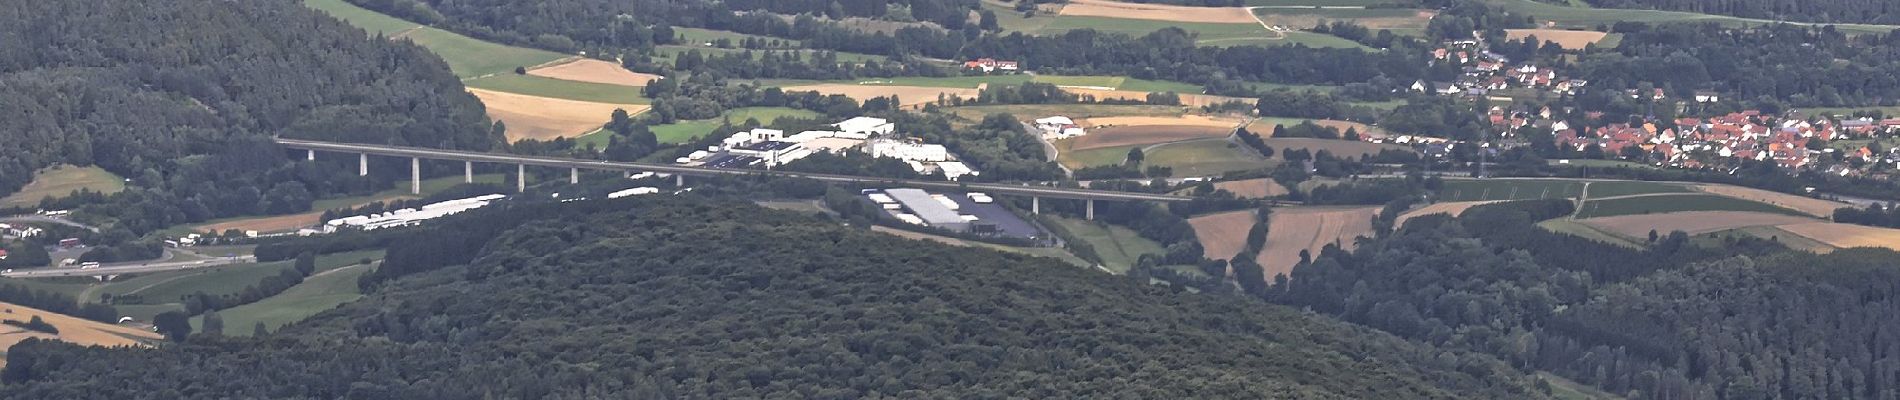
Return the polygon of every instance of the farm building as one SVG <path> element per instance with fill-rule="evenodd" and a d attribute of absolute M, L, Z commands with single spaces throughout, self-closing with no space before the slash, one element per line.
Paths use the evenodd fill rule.
<path fill-rule="evenodd" d="M 888 189 L 883 192 L 903 206 L 906 213 L 900 213 L 896 215 L 912 215 L 925 226 L 956 231 L 968 231 L 971 225 L 971 221 L 966 220 L 957 212 L 945 206 L 944 202 L 921 189 L 906 189 Z"/>
<path fill-rule="evenodd" d="M 1085 135 L 1086 131 L 1083 129 L 1070 118 L 1063 116 L 1052 116 L 1035 120 L 1036 127 L 1041 131 L 1043 136 L 1048 139 L 1058 139 Z"/>

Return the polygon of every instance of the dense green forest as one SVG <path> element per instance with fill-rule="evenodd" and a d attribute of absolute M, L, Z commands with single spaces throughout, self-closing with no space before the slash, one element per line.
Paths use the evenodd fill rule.
<path fill-rule="evenodd" d="M 1891 24 L 1900 24 L 1900 3 L 1883 0 L 1584 0 L 1595 7 L 1646 9 L 1698 12 L 1752 18 L 1812 22 Z"/>
<path fill-rule="evenodd" d="M 0 398 L 125 399 L 207 397 L 414 398 L 780 398 L 1542 398 L 1522 374 L 1487 356 L 1433 349 L 1359 327 L 1308 316 L 1289 308 L 1208 295 L 1192 295 L 1037 258 L 909 240 L 847 228 L 811 216 L 689 196 L 635 201 L 606 201 L 485 209 L 415 232 L 414 240 L 448 244 L 430 247 L 395 245 L 385 270 L 407 272 L 370 279 L 378 290 L 369 297 L 259 339 L 196 337 L 154 350 L 86 348 L 31 340 L 10 350 L 0 381 Z M 432 255 L 473 260 L 469 266 L 447 266 Z M 453 229 L 469 241 L 430 240 Z"/>
<path fill-rule="evenodd" d="M 131 180 L 132 189 L 92 203 L 89 212 L 121 221 L 120 227 L 136 234 L 180 223 L 247 214 L 307 210 L 314 196 L 382 187 L 343 168 L 317 168 L 309 163 L 289 164 L 270 136 L 481 150 L 497 144 L 477 100 L 466 93 L 440 60 L 419 47 L 368 37 L 361 31 L 290 0 L 232 2 L 189 0 L 151 4 L 89 0 L 17 3 L 0 9 L 0 105 L 0 171 L 0 194 L 12 193 L 28 181 L 35 170 L 56 163 L 99 166 Z"/>
<path fill-rule="evenodd" d="M 1549 371 L 1634 399 L 1893 398 L 1900 395 L 1899 341 L 1900 323 L 1895 322 L 1900 255 L 1888 250 L 1850 249 L 1823 255 L 1760 251 L 1774 245 L 1758 239 L 1706 250 L 1678 231 L 1638 251 L 1540 230 L 1533 222 L 1568 213 L 1568 201 L 1533 201 L 1473 208 L 1458 220 L 1433 215 L 1414 219 L 1393 233 L 1348 252 L 1332 247 L 1295 267 L 1290 278 L 1262 291 L 1265 298 L 1378 328 L 1425 343 L 1492 354 L 1520 368 Z"/>

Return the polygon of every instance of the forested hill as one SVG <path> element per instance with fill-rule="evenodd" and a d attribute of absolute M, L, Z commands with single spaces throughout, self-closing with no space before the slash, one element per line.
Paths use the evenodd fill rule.
<path fill-rule="evenodd" d="M 1294 309 L 1212 295 L 1189 295 L 1044 259 L 922 242 L 854 230 L 799 214 L 696 199 L 571 203 L 560 208 L 515 207 L 504 214 L 471 213 L 436 229 L 482 234 L 471 226 L 522 223 L 493 240 L 471 242 L 483 249 L 472 265 L 422 271 L 392 251 L 387 268 L 408 269 L 367 298 L 257 340 L 193 338 L 188 344 L 154 350 L 98 349 L 33 340 L 12 349 L 0 383 L 0 398 L 121 399 L 260 397 L 454 399 L 489 398 L 1076 398 L 1317 399 L 1542 398 L 1519 373 L 1488 357 L 1430 349 L 1364 328 L 1304 315 Z M 459 240 L 437 240 L 422 253 L 459 251 Z"/>
<path fill-rule="evenodd" d="M 171 191 L 181 197 L 212 191 L 235 193 L 240 186 L 262 191 L 283 180 L 229 184 L 283 164 L 263 139 L 272 135 L 483 150 L 492 144 L 482 106 L 460 86 L 441 61 L 417 46 L 380 39 L 290 0 L 128 2 L 104 0 L 12 1 L 0 7 L 0 119 L 0 186 L 0 195 L 16 191 L 36 169 L 55 163 L 94 164 L 136 180 L 138 187 L 161 188 L 172 182 L 220 186 Z M 215 199 L 207 199 L 205 209 L 223 210 Z"/>
<path fill-rule="evenodd" d="M 1585 0 L 1593 6 L 1609 8 L 1624 8 L 1698 12 L 1752 18 L 1808 22 L 1890 24 L 1900 24 L 1900 3 L 1888 0 Z"/>

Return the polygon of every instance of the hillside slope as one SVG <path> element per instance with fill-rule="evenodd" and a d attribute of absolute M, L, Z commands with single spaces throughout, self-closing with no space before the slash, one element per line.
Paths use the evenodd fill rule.
<path fill-rule="evenodd" d="M 1521 374 L 1487 357 L 1435 350 L 1362 328 L 1302 315 L 1293 309 L 1213 296 L 1187 295 L 1038 258 L 913 241 L 843 228 L 802 215 L 745 205 L 669 199 L 505 210 L 512 215 L 542 215 L 487 241 L 474 264 L 394 277 L 369 297 L 259 340 L 216 339 L 156 350 L 105 350 L 34 341 L 14 348 L 0 384 L 0 398 L 148 398 L 244 396 L 339 398 L 756 398 L 1408 398 L 1539 398 Z M 456 224 L 494 224 L 495 216 L 478 211 L 439 229 L 457 229 Z M 404 261 L 392 251 L 389 266 Z"/>

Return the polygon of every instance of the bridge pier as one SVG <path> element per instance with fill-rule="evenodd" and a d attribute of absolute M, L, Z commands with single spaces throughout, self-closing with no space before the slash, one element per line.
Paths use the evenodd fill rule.
<path fill-rule="evenodd" d="M 1032 215 L 1040 215 L 1040 198 L 1035 196 L 1031 196 L 1032 200 Z"/>
<path fill-rule="evenodd" d="M 684 187 L 685 183 L 685 176 L 682 174 L 675 174 L 676 182 L 676 187 Z"/>
<path fill-rule="evenodd" d="M 315 154 L 316 154 L 315 150 L 305 150 L 307 151 L 307 155 L 306 160 L 309 161 L 314 161 L 315 159 Z"/>
<path fill-rule="evenodd" d="M 1085 220 L 1093 220 L 1095 212 L 1095 200 L 1091 199 L 1086 200 Z"/>
<path fill-rule="evenodd" d="M 578 184 L 579 178 L 579 168 L 570 168 L 570 184 Z"/>
<path fill-rule="evenodd" d="M 473 165 L 472 161 L 465 161 L 465 183 L 473 183 L 473 179 L 472 166 Z"/>
<path fill-rule="evenodd" d="M 422 194 L 422 158 L 418 157 L 409 157 L 409 194 Z"/>
<path fill-rule="evenodd" d="M 367 176 L 369 173 L 369 168 L 368 164 L 367 153 L 359 153 L 359 176 Z"/>
<path fill-rule="evenodd" d="M 525 164 L 517 164 L 517 192 L 525 192 Z"/>

